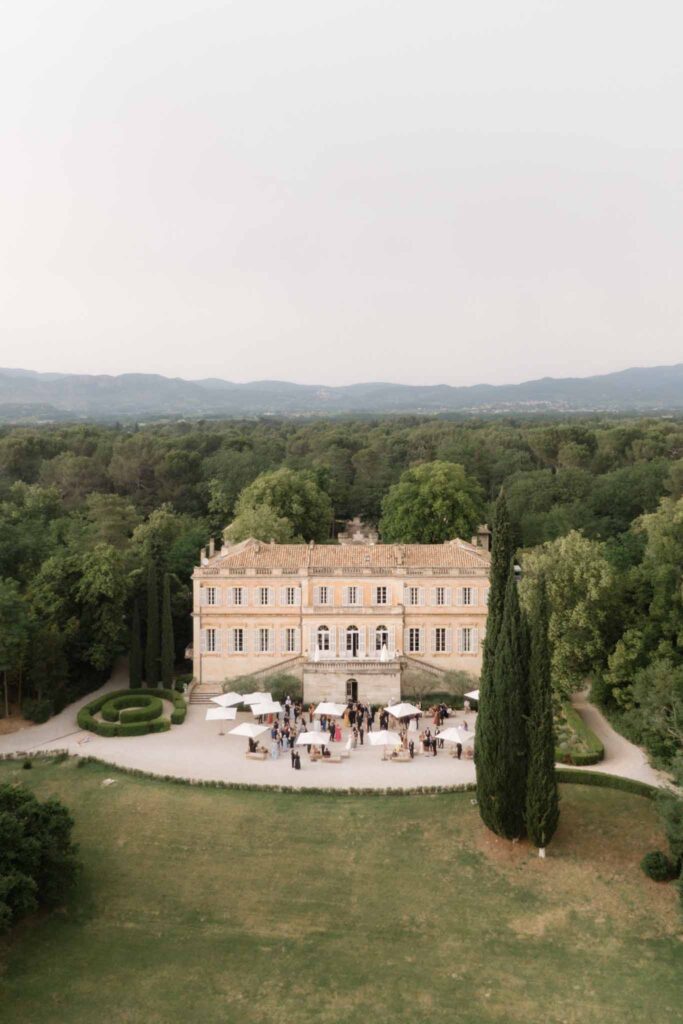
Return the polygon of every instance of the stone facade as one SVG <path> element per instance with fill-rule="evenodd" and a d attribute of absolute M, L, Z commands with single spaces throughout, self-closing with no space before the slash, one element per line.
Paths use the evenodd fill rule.
<path fill-rule="evenodd" d="M 356 687 L 359 697 L 377 701 L 400 697 L 400 675 L 405 666 L 464 670 L 477 676 L 481 666 L 481 642 L 485 632 L 490 556 L 486 549 L 456 539 L 441 545 L 351 544 L 338 545 L 268 544 L 251 539 L 215 552 L 212 545 L 193 574 L 194 597 L 193 670 L 198 682 L 221 682 L 240 676 L 271 671 L 303 672 L 305 699 L 342 699 Z"/>

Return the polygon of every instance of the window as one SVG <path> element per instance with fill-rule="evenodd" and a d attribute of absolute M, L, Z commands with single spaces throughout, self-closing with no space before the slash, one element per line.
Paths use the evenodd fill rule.
<path fill-rule="evenodd" d="M 297 588 L 293 587 L 285 587 L 285 604 L 291 606 L 297 604 Z"/>
<path fill-rule="evenodd" d="M 258 603 L 261 605 L 267 605 L 271 604 L 270 595 L 270 588 L 266 587 L 257 587 Z"/>
<path fill-rule="evenodd" d="M 473 630 L 469 627 L 461 628 L 460 635 L 461 639 L 460 646 L 461 653 L 472 653 L 473 647 Z"/>
<path fill-rule="evenodd" d="M 259 653 L 268 653 L 272 650 L 271 637 L 271 630 L 267 628 L 259 628 L 257 631 L 257 644 Z"/>
<path fill-rule="evenodd" d="M 313 603 L 321 605 L 326 605 L 330 604 L 330 591 L 328 586 L 321 586 L 317 588 Z"/>
<path fill-rule="evenodd" d="M 211 606 L 217 604 L 217 592 L 215 587 L 208 587 L 206 590 L 206 604 Z"/>
<path fill-rule="evenodd" d="M 360 588 L 356 586 L 349 586 L 345 588 L 345 604 L 350 605 L 357 605 L 361 603 L 360 598 Z"/>
<path fill-rule="evenodd" d="M 359 652 L 360 640 L 358 627 L 351 626 L 347 628 L 345 637 L 346 645 L 346 654 L 354 658 L 358 656 Z"/>
<path fill-rule="evenodd" d="M 462 605 L 470 605 L 473 603 L 472 596 L 472 588 L 468 587 L 462 587 Z"/>
<path fill-rule="evenodd" d="M 420 652 L 422 648 L 421 639 L 422 630 L 418 627 L 412 627 L 408 629 L 408 651 L 412 653 Z"/>
<path fill-rule="evenodd" d="M 375 604 L 380 605 L 386 605 L 388 602 L 388 592 L 386 586 L 377 586 L 375 589 Z"/>
<path fill-rule="evenodd" d="M 380 652 L 384 646 L 389 647 L 389 633 L 387 627 L 383 625 L 381 625 L 376 628 L 375 635 L 375 650 Z"/>
<path fill-rule="evenodd" d="M 435 587 L 435 596 L 436 600 L 435 602 L 437 606 L 442 606 L 446 604 L 446 587 Z"/>
<path fill-rule="evenodd" d="M 244 592 L 242 587 L 232 587 L 232 604 L 240 606 L 246 603 L 244 596 Z"/>
<path fill-rule="evenodd" d="M 232 648 L 234 653 L 245 653 L 245 632 L 243 628 L 234 628 L 232 631 Z"/>
<path fill-rule="evenodd" d="M 447 636 L 445 627 L 437 627 L 434 631 L 434 649 L 435 653 L 446 653 L 447 647 Z"/>
<path fill-rule="evenodd" d="M 285 631 L 285 643 L 284 645 L 286 653 L 294 653 L 298 651 L 298 645 L 297 628 L 287 628 Z"/>
<path fill-rule="evenodd" d="M 206 630 L 206 649 L 207 653 L 216 653 L 218 650 L 218 641 L 217 630 L 214 628 L 210 628 Z"/>
<path fill-rule="evenodd" d="M 327 626 L 320 626 L 317 630 L 316 639 L 317 649 L 320 651 L 330 651 L 330 634 Z"/>
<path fill-rule="evenodd" d="M 420 587 L 411 586 L 407 588 L 407 604 L 412 605 L 420 605 Z"/>

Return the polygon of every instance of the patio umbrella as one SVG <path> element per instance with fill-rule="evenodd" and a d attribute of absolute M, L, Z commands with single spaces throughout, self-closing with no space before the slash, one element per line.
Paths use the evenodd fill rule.
<path fill-rule="evenodd" d="M 296 745 L 304 745 L 321 746 L 328 745 L 330 742 L 329 734 L 321 732 L 302 732 L 297 738 Z"/>
<path fill-rule="evenodd" d="M 479 701 L 479 695 L 480 691 L 477 689 L 464 694 L 465 698 L 472 700 Z"/>
<path fill-rule="evenodd" d="M 259 725 L 255 723 L 243 723 L 233 729 L 229 733 L 229 735 L 242 736 L 254 739 L 270 728 L 266 725 Z"/>
<path fill-rule="evenodd" d="M 205 720 L 234 720 L 237 713 L 235 708 L 223 707 L 217 707 L 213 708 L 208 708 L 206 712 Z"/>
<path fill-rule="evenodd" d="M 324 715 L 328 717 L 339 717 L 343 715 L 345 710 L 345 705 L 331 702 L 323 702 L 318 705 L 313 713 L 316 716 Z"/>
<path fill-rule="evenodd" d="M 280 714 L 283 710 L 282 705 L 278 702 L 269 701 L 265 702 L 250 703 L 251 710 L 254 715 L 259 716 L 270 714 Z"/>
<path fill-rule="evenodd" d="M 403 702 L 395 705 L 386 707 L 386 711 L 392 716 L 397 719 L 400 719 L 422 714 L 421 710 L 413 704 Z"/>
<path fill-rule="evenodd" d="M 450 743 L 457 743 L 464 744 L 469 741 L 474 740 L 474 731 L 465 731 L 456 726 L 452 726 L 438 733 L 436 737 L 439 740 L 443 740 Z"/>
<path fill-rule="evenodd" d="M 215 697 L 211 698 L 211 701 L 221 707 L 228 707 L 243 702 L 243 696 L 235 692 L 231 692 Z"/>
<path fill-rule="evenodd" d="M 381 730 L 377 732 L 368 733 L 367 738 L 371 745 L 376 746 L 381 746 L 385 748 L 383 752 L 383 759 L 386 759 L 386 747 L 396 748 L 402 746 L 402 740 L 398 733 L 386 730 Z"/>
<path fill-rule="evenodd" d="M 251 704 L 259 702 L 272 702 L 272 696 L 271 692 L 255 691 L 251 693 L 243 695 L 241 699 L 246 704 Z"/>

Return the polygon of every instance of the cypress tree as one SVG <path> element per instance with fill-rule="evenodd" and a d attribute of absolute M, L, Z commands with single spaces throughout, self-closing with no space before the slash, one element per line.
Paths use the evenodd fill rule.
<path fill-rule="evenodd" d="M 477 799 L 481 818 L 489 829 L 507 839 L 523 837 L 525 831 L 526 785 L 528 766 L 528 738 L 527 729 L 528 697 L 528 666 L 526 629 L 519 604 L 512 560 L 509 561 L 502 617 L 497 627 L 497 634 L 484 692 L 480 694 L 480 711 L 478 716 L 476 737 Z"/>
<path fill-rule="evenodd" d="M 159 610 L 156 567 L 151 559 L 148 566 L 147 589 L 147 614 L 145 660 L 145 678 L 148 686 L 156 686 L 159 681 L 159 657 L 160 649 L 159 626 Z"/>
<path fill-rule="evenodd" d="M 174 650 L 173 624 L 171 608 L 170 578 L 167 572 L 163 578 L 162 612 L 161 621 L 161 680 L 164 687 L 173 688 Z"/>
<path fill-rule="evenodd" d="M 142 655 L 141 632 L 139 605 L 137 598 L 134 603 L 131 628 L 129 652 L 129 684 L 131 688 L 139 688 L 142 683 Z"/>
<path fill-rule="evenodd" d="M 544 857 L 544 849 L 554 835 L 559 819 L 559 800 L 555 769 L 555 742 L 553 720 L 550 656 L 548 641 L 548 628 L 549 612 L 546 588 L 543 580 L 533 608 L 530 627 L 529 706 L 528 730 L 529 742 L 529 765 L 527 781 L 526 812 L 526 825 L 529 838 L 539 849 L 539 855 Z"/>
<path fill-rule="evenodd" d="M 501 488 L 496 504 L 493 527 L 493 543 L 491 560 L 490 583 L 487 616 L 486 636 L 483 646 L 483 657 L 480 681 L 480 696 L 484 696 L 487 681 L 493 666 L 497 634 L 502 621 L 506 590 L 510 565 L 514 555 L 514 545 L 505 495 Z"/>

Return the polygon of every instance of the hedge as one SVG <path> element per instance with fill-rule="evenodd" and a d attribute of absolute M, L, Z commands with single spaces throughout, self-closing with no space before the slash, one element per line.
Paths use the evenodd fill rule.
<path fill-rule="evenodd" d="M 602 772 L 576 771 L 569 769 L 560 768 L 555 770 L 558 783 L 574 784 L 601 787 L 620 790 L 651 799 L 655 798 L 663 790 L 649 784 L 635 780 Z"/>
<path fill-rule="evenodd" d="M 576 750 L 564 750 L 558 747 L 555 754 L 556 762 L 581 766 L 596 764 L 604 759 L 604 746 L 595 734 L 589 728 L 576 710 L 570 703 L 566 703 L 563 707 L 564 714 L 569 727 L 586 749 L 582 751 Z"/>
<path fill-rule="evenodd" d="M 181 724 L 185 721 L 187 706 L 184 696 L 174 690 L 136 688 L 134 694 L 129 690 L 115 691 L 102 695 L 80 709 L 77 716 L 78 728 L 86 729 L 104 737 L 125 736 L 135 736 L 166 731 L 170 730 L 171 724 Z M 162 716 L 163 707 L 162 698 L 174 703 L 170 719 Z M 102 715 L 103 721 L 94 717 L 99 711 Z M 148 718 L 153 708 L 154 716 Z"/>

